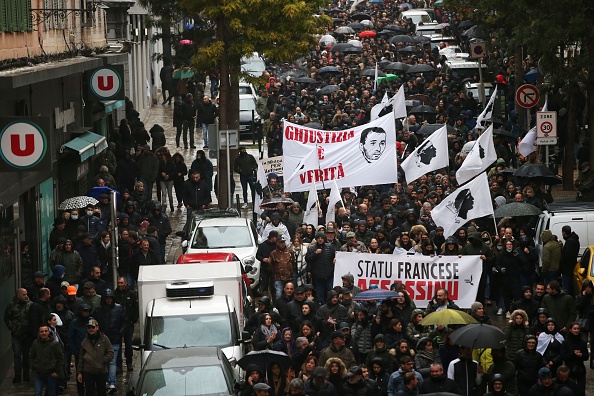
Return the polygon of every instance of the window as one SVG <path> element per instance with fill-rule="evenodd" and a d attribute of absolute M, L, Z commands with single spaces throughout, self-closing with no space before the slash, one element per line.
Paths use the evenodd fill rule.
<path fill-rule="evenodd" d="M 5 32 L 15 32 L 32 31 L 31 0 L 2 0 L 0 3 L 0 31 Z"/>

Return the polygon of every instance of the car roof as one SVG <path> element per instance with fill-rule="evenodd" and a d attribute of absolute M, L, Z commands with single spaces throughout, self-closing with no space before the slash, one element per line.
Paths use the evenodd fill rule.
<path fill-rule="evenodd" d="M 144 366 L 143 370 L 152 370 L 166 368 L 178 368 L 192 366 L 210 366 L 220 364 L 221 360 L 226 359 L 221 350 L 216 347 L 191 347 L 187 348 L 179 348 L 155 351 L 151 353 Z"/>
<path fill-rule="evenodd" d="M 178 264 L 199 263 L 229 262 L 234 261 L 240 261 L 238 257 L 234 253 L 226 252 L 215 252 L 209 252 L 189 253 L 183 254 L 179 257 L 177 262 Z"/>
<path fill-rule="evenodd" d="M 548 212 L 554 215 L 558 212 L 575 212 L 587 210 L 594 210 L 594 202 L 570 202 L 566 203 L 560 202 L 562 203 L 554 203 L 548 204 Z"/>
<path fill-rule="evenodd" d="M 206 227 L 227 226 L 247 226 L 251 220 L 243 218 L 233 217 L 225 217 L 223 218 L 209 218 L 201 220 L 198 224 L 202 227 Z"/>

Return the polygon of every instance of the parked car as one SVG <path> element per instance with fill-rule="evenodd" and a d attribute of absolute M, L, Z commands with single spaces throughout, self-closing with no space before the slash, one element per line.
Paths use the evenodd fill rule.
<path fill-rule="evenodd" d="M 197 396 L 204 395 L 235 395 L 235 388 L 238 381 L 238 375 L 220 349 L 215 347 L 191 347 L 189 348 L 170 349 L 155 352 L 150 355 L 142 369 L 138 372 L 135 371 L 130 380 L 128 396 L 141 395 L 157 396 L 162 395 L 193 395 Z"/>
<path fill-rule="evenodd" d="M 240 135 L 250 135 L 254 132 L 256 127 L 260 122 L 260 117 L 256 110 L 256 99 L 252 95 L 248 94 L 239 94 L 239 131 Z"/>
<path fill-rule="evenodd" d="M 585 281 L 589 279 L 590 281 L 594 282 L 594 269 L 593 265 L 594 251 L 594 245 L 589 245 L 591 246 L 586 247 L 582 254 L 581 258 L 577 263 L 574 270 L 574 291 L 581 291 L 582 286 Z"/>
<path fill-rule="evenodd" d="M 252 220 L 238 217 L 217 217 L 198 220 L 192 228 L 187 238 L 181 242 L 184 254 L 195 253 L 207 253 L 220 252 L 233 253 L 238 257 L 245 268 L 251 267 L 247 274 L 250 280 L 250 288 L 254 289 L 258 286 L 260 278 L 260 262 L 255 258 L 258 246 L 261 240 L 253 223 Z"/>
<path fill-rule="evenodd" d="M 415 9 L 411 10 L 405 11 L 401 13 L 401 19 L 411 19 L 414 24 L 417 25 L 421 23 L 425 24 L 435 22 L 431 18 L 430 14 L 426 11 L 416 10 Z"/>

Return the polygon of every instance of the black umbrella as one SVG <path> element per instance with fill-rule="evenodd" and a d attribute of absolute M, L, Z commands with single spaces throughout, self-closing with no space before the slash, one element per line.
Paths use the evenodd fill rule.
<path fill-rule="evenodd" d="M 556 174 L 543 164 L 525 163 L 514 173 L 514 177 L 529 179 L 535 181 L 543 183 L 549 185 L 558 184 L 562 183 L 562 179 L 557 176 Z"/>
<path fill-rule="evenodd" d="M 299 77 L 298 77 L 292 80 L 293 81 L 297 83 L 308 84 L 315 84 L 318 82 L 314 79 L 309 77 L 303 76 Z"/>
<path fill-rule="evenodd" d="M 425 105 L 421 105 L 413 108 L 409 111 L 409 114 L 419 115 L 430 114 L 437 114 L 437 112 L 435 108 L 431 106 Z"/>
<path fill-rule="evenodd" d="M 499 349 L 503 347 L 506 340 L 506 337 L 502 330 L 495 326 L 483 324 L 469 324 L 449 334 L 450 339 L 454 345 L 459 345 L 475 349 L 488 348 Z"/>
<path fill-rule="evenodd" d="M 339 90 L 339 87 L 336 85 L 326 85 L 326 86 L 317 91 L 317 95 L 328 95 Z"/>
<path fill-rule="evenodd" d="M 367 68 L 369 69 L 365 69 L 360 72 L 359 73 L 360 76 L 372 77 L 376 77 L 375 76 L 376 71 L 375 68 Z M 377 73 L 378 77 L 385 77 L 385 73 L 384 73 L 380 70 L 378 70 Z"/>
<path fill-rule="evenodd" d="M 424 135 L 430 135 L 436 131 L 437 130 L 443 127 L 444 124 L 426 124 L 421 127 L 417 133 L 417 134 Z M 450 135 L 456 134 L 456 132 L 455 128 L 449 125 L 448 124 L 446 128 L 447 130 L 447 134 Z"/>
<path fill-rule="evenodd" d="M 395 44 L 396 43 L 400 42 L 406 44 L 412 44 L 415 42 L 413 38 L 411 36 L 405 35 L 396 35 L 390 39 L 390 42 Z"/>
<path fill-rule="evenodd" d="M 462 36 L 469 38 L 479 38 L 486 39 L 490 38 L 489 32 L 483 27 L 476 25 L 470 28 L 464 32 L 463 31 Z"/>
<path fill-rule="evenodd" d="M 352 47 L 354 45 L 343 42 L 335 44 L 334 44 L 331 49 L 331 52 L 342 52 L 344 49 Z"/>
<path fill-rule="evenodd" d="M 389 30 L 383 30 L 381 31 L 376 33 L 376 36 L 391 36 L 397 33 Z"/>
<path fill-rule="evenodd" d="M 408 33 L 407 29 L 400 26 L 394 25 L 385 25 L 383 28 L 387 30 L 405 34 Z"/>
<path fill-rule="evenodd" d="M 343 12 L 343 10 L 336 8 L 332 9 L 325 9 L 322 11 L 328 15 L 339 14 Z"/>
<path fill-rule="evenodd" d="M 336 25 L 344 22 L 344 19 L 340 18 L 332 18 L 333 20 L 333 24 Z"/>
<path fill-rule="evenodd" d="M 398 293 L 391 291 L 383 289 L 371 289 L 363 292 L 358 293 L 357 295 L 353 297 L 353 300 L 358 301 L 380 300 L 384 300 L 398 297 Z"/>
<path fill-rule="evenodd" d="M 494 212 L 495 218 L 512 217 L 529 216 L 533 216 L 541 214 L 542 212 L 539 208 L 533 205 L 528 203 L 518 202 L 512 202 L 503 205 L 497 208 Z"/>
<path fill-rule="evenodd" d="M 424 73 L 429 72 L 435 72 L 436 70 L 432 66 L 425 64 L 418 64 L 410 67 L 406 72 L 408 74 Z"/>
<path fill-rule="evenodd" d="M 260 204 L 260 208 L 264 209 L 265 208 L 274 208 L 280 203 L 284 204 L 285 205 L 290 205 L 294 202 L 291 198 L 287 198 L 275 197 Z"/>
<path fill-rule="evenodd" d="M 399 53 L 414 53 L 418 51 L 418 50 L 416 47 L 412 46 L 406 46 L 408 47 L 401 48 L 396 51 Z"/>
<path fill-rule="evenodd" d="M 357 13 L 353 15 L 352 15 L 350 19 L 352 20 L 359 21 L 366 20 L 370 20 L 371 18 L 369 14 L 363 13 Z"/>
<path fill-rule="evenodd" d="M 407 71 L 410 67 L 409 65 L 401 62 L 392 62 L 390 63 L 384 67 L 384 70 L 389 71 L 403 72 Z"/>
<path fill-rule="evenodd" d="M 325 66 L 327 67 L 323 67 L 317 71 L 317 74 L 321 75 L 324 74 L 333 74 L 338 75 L 342 74 L 342 71 L 336 67 L 334 66 Z"/>
<path fill-rule="evenodd" d="M 363 49 L 361 48 L 350 45 L 350 46 L 342 50 L 342 53 L 345 54 L 359 54 L 363 52 Z"/>
<path fill-rule="evenodd" d="M 420 36 L 412 36 L 413 39 L 415 43 L 423 44 L 431 41 L 431 38 L 426 36 L 418 35 Z"/>
<path fill-rule="evenodd" d="M 263 350 L 259 351 L 251 351 L 236 363 L 244 370 L 250 365 L 257 365 L 262 371 L 264 373 L 268 372 L 268 369 L 272 363 L 278 363 L 284 371 L 288 370 L 292 364 L 292 360 L 286 353 L 278 351 L 268 350 Z"/>
<path fill-rule="evenodd" d="M 348 26 L 355 30 L 363 30 L 365 27 L 359 22 L 352 22 L 354 23 L 350 23 Z"/>
<path fill-rule="evenodd" d="M 493 135 L 497 135 L 510 138 L 514 138 L 514 136 L 512 132 L 504 129 L 498 128 L 493 130 Z"/>
<path fill-rule="evenodd" d="M 458 26 L 461 29 L 467 29 L 477 24 L 475 24 L 475 23 L 470 20 L 465 20 L 461 22 L 460 22 Z"/>

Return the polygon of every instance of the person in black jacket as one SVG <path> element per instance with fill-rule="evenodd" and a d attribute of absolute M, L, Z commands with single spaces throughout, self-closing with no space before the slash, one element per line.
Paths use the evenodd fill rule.
<path fill-rule="evenodd" d="M 197 114 L 202 126 L 204 145 L 204 149 L 208 149 L 208 126 L 214 123 L 216 118 L 218 114 L 218 110 L 215 104 L 213 104 L 208 96 L 204 96 L 201 103 L 197 106 Z"/>
<path fill-rule="evenodd" d="M 276 248 L 276 244 L 278 236 L 277 230 L 273 230 L 268 234 L 268 238 L 259 245 L 256 254 L 256 259 L 261 262 L 260 271 L 260 279 L 259 292 L 263 295 L 273 295 L 270 291 L 270 286 L 273 286 L 272 272 L 270 268 L 269 259 L 270 255 Z"/>
<path fill-rule="evenodd" d="M 187 136 L 189 132 L 189 136 L 190 144 L 191 148 L 196 148 L 194 141 L 194 136 L 196 117 L 196 108 L 194 104 L 193 96 L 191 93 L 187 93 L 185 98 L 181 105 L 181 111 L 183 116 L 182 121 L 182 127 L 184 144 L 187 149 Z"/>
<path fill-rule="evenodd" d="M 183 122 L 184 116 L 182 106 L 182 102 L 180 98 L 176 98 L 174 102 L 173 119 L 173 125 L 176 129 L 176 147 L 180 149 L 180 139 L 182 135 L 183 127 Z M 183 134 L 184 145 L 184 149 L 188 149 L 187 133 Z"/>
<path fill-rule="evenodd" d="M 322 231 L 315 234 L 315 242 L 309 247 L 305 257 L 307 263 L 308 275 L 312 280 L 318 296 L 322 297 L 326 296 L 333 287 L 335 256 L 336 252 L 333 246 L 326 242 L 325 234 Z"/>
<path fill-rule="evenodd" d="M 201 173 L 195 172 L 190 175 L 190 178 L 184 184 L 184 189 L 183 200 L 187 210 L 187 218 L 186 223 L 188 226 L 191 224 L 192 214 L 194 210 L 206 209 L 211 201 L 211 196 L 207 186 L 206 182 L 201 179 Z"/>
<path fill-rule="evenodd" d="M 155 124 L 149 131 L 150 134 L 152 139 L 152 148 L 153 152 L 155 152 L 160 148 L 165 146 L 166 144 L 166 140 L 165 133 L 163 127 L 158 124 Z"/>
<path fill-rule="evenodd" d="M 580 247 L 579 237 L 576 233 L 572 231 L 570 225 L 562 226 L 562 236 L 565 240 L 562 250 L 560 268 L 559 266 L 562 278 L 562 287 L 566 292 L 568 294 L 572 295 L 573 272 L 576 265 Z"/>
<path fill-rule="evenodd" d="M 161 212 L 162 206 L 158 201 L 154 206 L 152 212 L 152 216 L 149 217 L 149 224 L 157 228 L 158 233 L 158 237 L 160 252 L 160 257 L 161 263 L 165 263 L 165 250 L 166 238 L 172 231 L 171 225 L 169 219 L 166 215 Z"/>
<path fill-rule="evenodd" d="M 532 385 L 536 383 L 538 379 L 538 372 L 545 364 L 544 358 L 540 353 L 536 351 L 537 341 L 537 336 L 530 334 L 524 338 L 523 345 L 524 343 L 523 349 L 516 352 L 514 361 L 513 361 L 516 368 L 516 373 L 517 385 L 520 396 L 526 396 Z"/>
<path fill-rule="evenodd" d="M 460 394 L 458 386 L 455 381 L 445 376 L 442 364 L 438 363 L 432 363 L 430 367 L 430 377 L 424 380 L 420 388 L 420 394 L 434 393 L 443 392 L 449 392 L 455 394 Z"/>
<path fill-rule="evenodd" d="M 175 172 L 173 176 L 173 184 L 175 191 L 176 196 L 178 200 L 178 204 L 177 208 L 181 209 L 183 205 L 183 197 L 185 177 L 188 173 L 187 165 L 185 165 L 183 156 L 179 153 L 175 153 L 172 157 L 174 168 L 175 166 Z"/>
<path fill-rule="evenodd" d="M 580 331 L 580 325 L 576 323 L 572 323 L 566 335 L 565 340 L 562 344 L 561 349 L 561 357 L 570 371 L 570 377 L 577 382 L 577 391 L 576 396 L 581 396 L 585 395 L 586 377 L 586 369 L 584 362 L 589 360 L 590 356 L 588 351 L 586 342 L 581 338 Z"/>
<path fill-rule="evenodd" d="M 114 293 L 115 302 L 123 307 L 126 315 L 126 319 L 122 333 L 124 341 L 126 345 L 125 352 L 126 363 L 128 372 L 133 371 L 133 356 L 132 341 L 135 323 L 139 320 L 138 295 L 134 290 L 129 288 L 125 277 L 118 277 L 117 283 L 117 287 Z M 122 351 L 121 348 L 117 356 L 117 372 L 122 372 L 122 367 L 123 363 L 122 356 Z"/>
<path fill-rule="evenodd" d="M 170 211 L 174 211 L 173 198 L 174 177 L 176 173 L 176 167 L 169 152 L 164 152 L 160 154 L 159 169 L 157 180 L 160 184 L 161 196 L 161 200 L 163 207 L 163 213 L 165 213 L 167 209 L 167 202 L 169 199 Z"/>

